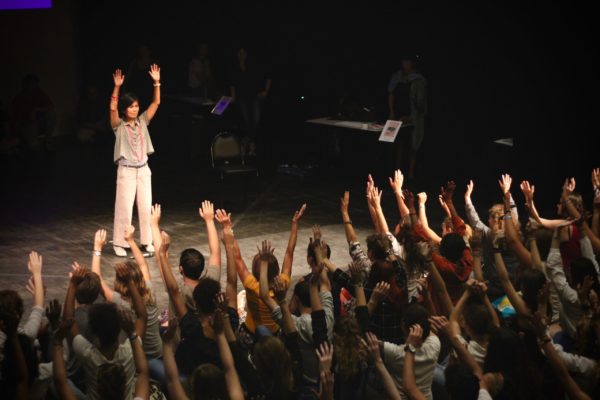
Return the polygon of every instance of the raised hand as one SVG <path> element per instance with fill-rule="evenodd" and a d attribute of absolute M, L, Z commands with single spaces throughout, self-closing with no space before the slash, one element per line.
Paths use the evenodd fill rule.
<path fill-rule="evenodd" d="M 425 192 L 421 192 L 417 194 L 418 204 L 421 205 L 425 205 L 427 201 L 427 193 Z"/>
<path fill-rule="evenodd" d="M 361 268 L 359 264 L 354 262 L 352 262 L 348 264 L 348 268 L 354 284 L 360 284 L 362 281 L 362 272 Z"/>
<path fill-rule="evenodd" d="M 498 182 L 502 192 L 504 196 L 505 195 L 510 192 L 511 185 L 512 183 L 512 179 L 509 174 L 503 174 Z"/>
<path fill-rule="evenodd" d="M 369 356 L 371 358 L 372 362 L 376 362 L 381 361 L 381 358 L 379 341 L 376 335 L 371 332 L 365 332 L 366 346 L 368 350 Z"/>
<path fill-rule="evenodd" d="M 156 64 L 152 64 L 150 68 L 149 74 L 153 80 L 156 83 L 160 81 L 160 67 Z"/>
<path fill-rule="evenodd" d="M 389 177 L 389 182 L 390 186 L 396 195 L 397 194 L 402 194 L 402 187 L 404 179 L 403 173 L 399 169 L 394 171 L 394 178 Z"/>
<path fill-rule="evenodd" d="M 227 312 L 227 297 L 226 293 L 222 292 L 221 292 L 214 296 L 215 297 L 213 301 L 215 308 L 220 310 L 225 313 Z"/>
<path fill-rule="evenodd" d="M 107 233 L 105 229 L 100 229 L 95 232 L 94 241 L 94 251 L 102 251 L 103 247 L 106 245 L 107 241 Z"/>
<path fill-rule="evenodd" d="M 65 319 L 56 322 L 56 326 L 53 326 L 55 330 L 53 340 L 57 343 L 61 343 L 66 338 L 67 334 L 74 322 L 75 322 L 73 318 Z"/>
<path fill-rule="evenodd" d="M 174 319 L 169 320 L 168 326 L 166 330 L 162 335 L 162 339 L 164 343 L 171 343 L 173 342 L 177 332 L 178 322 L 176 318 L 172 318 Z"/>
<path fill-rule="evenodd" d="M 260 247 L 257 246 L 258 254 L 259 258 L 263 261 L 268 261 L 271 255 L 273 255 L 275 250 L 272 246 L 270 241 L 266 240 L 263 240 Z"/>
<path fill-rule="evenodd" d="M 345 191 L 343 196 L 340 200 L 340 210 L 343 215 L 347 215 L 349 211 L 349 207 L 350 197 L 349 191 Z"/>
<path fill-rule="evenodd" d="M 329 344 L 326 340 L 325 342 L 321 343 L 319 347 L 315 350 L 319 361 L 319 367 L 320 371 L 329 371 L 331 370 L 333 354 L 333 345 Z"/>
<path fill-rule="evenodd" d="M 135 331 L 135 327 L 134 322 L 133 322 L 131 313 L 127 310 L 123 309 L 119 309 L 119 314 L 120 324 L 123 331 L 130 337 L 132 336 L 132 335 Z"/>
<path fill-rule="evenodd" d="M 596 168 L 592 170 L 592 183 L 593 189 L 598 190 L 600 190 L 600 168 Z"/>
<path fill-rule="evenodd" d="M 322 236 L 320 226 L 315 224 L 312 228 L 313 234 L 314 241 L 321 240 Z"/>
<path fill-rule="evenodd" d="M 123 85 L 125 77 L 120 69 L 117 69 L 113 74 L 113 79 L 115 87 L 119 87 Z"/>
<path fill-rule="evenodd" d="M 125 228 L 124 237 L 124 239 L 127 241 L 132 241 L 134 240 L 134 236 L 135 228 L 133 225 L 130 225 Z"/>
<path fill-rule="evenodd" d="M 390 284 L 384 281 L 382 281 L 377 283 L 372 293 L 371 297 L 375 302 L 379 303 L 387 297 L 389 293 L 390 288 Z"/>
<path fill-rule="evenodd" d="M 42 272 L 43 259 L 41 255 L 34 251 L 33 251 L 29 254 L 28 269 L 32 275 L 41 274 Z"/>
<path fill-rule="evenodd" d="M 414 209 L 414 202 L 415 198 L 414 194 L 410 191 L 408 190 L 404 190 L 403 193 L 403 198 L 404 196 L 406 206 L 410 209 Z"/>
<path fill-rule="evenodd" d="M 209 317 L 209 323 L 212 328 L 217 335 L 222 334 L 224 331 L 224 320 L 225 316 L 222 310 L 220 309 L 216 309 L 213 314 Z"/>
<path fill-rule="evenodd" d="M 471 198 L 474 187 L 474 183 L 473 180 L 470 180 L 467 184 L 464 196 L 466 202 L 469 202 Z"/>
<path fill-rule="evenodd" d="M 411 326 L 409 330 L 409 334 L 406 340 L 406 345 L 411 345 L 415 347 L 421 347 L 422 343 L 422 337 L 423 331 L 422 327 L 418 324 L 415 324 Z"/>
<path fill-rule="evenodd" d="M 218 223 L 222 225 L 223 229 L 231 229 L 232 226 L 231 213 L 227 213 L 224 209 L 217 209 L 215 214 L 215 218 Z"/>
<path fill-rule="evenodd" d="M 73 270 L 71 276 L 71 283 L 72 283 L 76 286 L 78 286 L 84 279 L 87 273 L 87 269 L 84 267 L 79 266 L 78 262 L 74 262 L 72 266 Z"/>
<path fill-rule="evenodd" d="M 299 210 L 296 211 L 292 219 L 292 223 L 297 224 L 301 219 L 307 207 L 307 205 L 308 204 L 304 203 Z"/>
<path fill-rule="evenodd" d="M 567 178 L 564 183 L 563 186 L 563 190 L 562 194 L 564 200 L 565 199 L 571 194 L 574 192 L 576 184 L 574 178 Z"/>
<path fill-rule="evenodd" d="M 151 219 L 150 221 L 151 225 L 155 226 L 159 226 L 162 212 L 161 209 L 161 205 L 159 204 L 154 204 L 151 208 Z"/>
<path fill-rule="evenodd" d="M 123 282 L 128 283 L 132 278 L 131 270 L 130 269 L 126 264 L 122 263 L 115 265 L 115 269 L 117 278 Z"/>
<path fill-rule="evenodd" d="M 380 190 L 375 186 L 373 186 L 367 198 L 368 198 L 369 205 L 374 208 L 378 208 L 381 207 L 381 200 L 382 190 Z"/>
<path fill-rule="evenodd" d="M 61 314 L 61 305 L 58 300 L 54 299 L 48 303 L 48 305 L 46 308 L 46 315 L 50 323 L 51 329 L 57 329 Z"/>
<path fill-rule="evenodd" d="M 203 201 L 200 208 L 199 209 L 199 214 L 201 218 L 208 222 L 213 220 L 215 215 L 214 211 L 214 207 L 212 202 L 206 200 L 204 201 Z"/>
<path fill-rule="evenodd" d="M 451 338 L 461 333 L 457 322 L 453 321 L 449 321 L 445 316 L 431 316 L 429 320 L 433 332 L 439 335 L 447 336 L 447 338 Z"/>
<path fill-rule="evenodd" d="M 440 199 L 445 203 L 451 203 L 453 200 L 453 195 L 456 188 L 456 185 L 454 181 L 448 181 L 445 187 L 443 185 L 440 189 Z"/>
<path fill-rule="evenodd" d="M 438 196 L 438 200 L 440 205 L 444 211 L 447 216 L 449 216 L 451 215 L 449 207 L 447 203 L 446 202 L 446 198 L 445 194 L 441 194 Z"/>
<path fill-rule="evenodd" d="M 530 184 L 528 181 L 522 181 L 520 185 L 521 190 L 525 198 L 527 204 L 531 204 L 532 200 L 533 201 L 535 189 L 535 186 Z"/>
<path fill-rule="evenodd" d="M 272 288 L 276 299 L 278 303 L 280 303 L 284 300 L 285 300 L 287 293 L 287 286 L 284 281 L 279 277 L 281 276 L 276 276 L 274 279 Z"/>

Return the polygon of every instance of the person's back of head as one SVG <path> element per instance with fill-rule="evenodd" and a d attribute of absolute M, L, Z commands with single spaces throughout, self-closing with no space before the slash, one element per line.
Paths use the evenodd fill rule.
<path fill-rule="evenodd" d="M 464 317 L 469 333 L 475 337 L 473 338 L 480 338 L 488 334 L 489 334 L 492 324 L 492 317 L 486 307 L 483 304 L 471 303 L 466 305 L 464 312 Z"/>
<path fill-rule="evenodd" d="M 98 368 L 97 375 L 97 389 L 99 398 L 115 400 L 120 399 L 125 399 L 126 395 L 125 391 L 126 387 L 126 375 L 122 365 L 114 363 L 105 363 Z"/>
<path fill-rule="evenodd" d="M 384 234 L 373 234 L 368 236 L 366 240 L 368 252 L 374 260 L 387 260 L 388 252 L 392 247 L 390 239 Z"/>
<path fill-rule="evenodd" d="M 307 263 L 312 267 L 316 265 L 316 256 L 313 245 L 312 243 L 309 243 L 307 247 Z M 331 254 L 331 250 L 330 246 L 326 243 L 327 251 L 327 258 L 330 258 Z"/>
<path fill-rule="evenodd" d="M 283 342 L 279 339 L 273 336 L 266 336 L 261 338 L 256 342 L 253 350 L 252 359 L 262 383 L 267 391 L 270 393 L 273 398 L 283 398 L 294 387 L 291 358 Z"/>
<path fill-rule="evenodd" d="M 344 377 L 349 377 L 354 375 L 360 371 L 366 365 L 368 358 L 368 354 L 361 338 L 362 334 L 360 328 L 356 319 L 352 317 L 347 316 L 339 318 L 335 323 L 334 326 L 333 345 L 336 353 L 337 373 Z"/>
<path fill-rule="evenodd" d="M 229 399 L 224 371 L 212 364 L 205 363 L 200 365 L 194 370 L 191 378 L 191 382 L 193 393 L 193 399 L 197 400 L 201 400 L 205 399 L 209 400 L 218 399 Z"/>
<path fill-rule="evenodd" d="M 310 286 L 309 282 L 305 279 L 297 282 L 294 288 L 293 294 L 304 308 L 311 308 L 310 290 Z"/>
<path fill-rule="evenodd" d="M 179 264 L 181 268 L 181 271 L 185 277 L 194 280 L 199 280 L 204 270 L 205 264 L 205 260 L 203 255 L 197 249 L 189 248 L 182 251 L 180 258 Z"/>
<path fill-rule="evenodd" d="M 113 303 L 92 304 L 89 311 L 89 326 L 93 335 L 97 337 L 101 346 L 109 346 L 116 343 L 121 329 L 120 324 L 120 317 L 116 305 Z"/>
<path fill-rule="evenodd" d="M 269 284 L 272 284 L 276 276 L 278 276 L 280 272 L 279 264 L 277 258 L 273 254 L 269 254 L 267 259 L 268 265 L 267 272 L 268 280 Z M 260 280 L 260 255 L 258 254 L 254 256 L 252 263 L 252 273 L 256 280 Z"/>
<path fill-rule="evenodd" d="M 468 367 L 461 363 L 457 363 L 448 366 L 444 371 L 446 380 L 445 387 L 451 400 L 475 400 L 478 398 L 480 386 L 478 379 Z"/>
<path fill-rule="evenodd" d="M 203 315 L 211 315 L 215 310 L 214 300 L 216 295 L 221 291 L 220 283 L 210 278 L 201 278 L 193 291 L 193 296 L 198 312 Z"/>
<path fill-rule="evenodd" d="M 404 332 L 409 333 L 410 327 L 415 324 L 419 324 L 423 330 L 422 337 L 423 340 L 427 339 L 430 333 L 429 313 L 426 308 L 416 303 L 412 303 L 404 309 L 402 319 Z"/>
<path fill-rule="evenodd" d="M 20 320 L 24 311 L 23 301 L 17 292 L 13 290 L 0 290 L 0 321 L 5 321 L 15 319 L 17 324 Z"/>
<path fill-rule="evenodd" d="M 380 282 L 387 282 L 390 286 L 388 294 L 385 300 L 386 302 L 391 304 L 398 308 L 402 307 L 405 302 L 405 296 L 406 294 L 398 284 L 397 276 L 398 271 L 391 262 L 376 259 L 371 266 L 371 269 L 368 278 L 369 286 L 373 287 Z"/>
<path fill-rule="evenodd" d="M 127 261 L 116 265 L 124 265 L 131 271 L 131 280 L 135 285 L 140 295 L 146 304 L 153 304 L 154 300 L 149 289 L 148 288 L 142 272 L 138 264 L 133 261 Z M 114 282 L 114 290 L 121 294 L 126 299 L 131 300 L 131 295 L 127 283 L 117 276 L 116 275 Z"/>
<path fill-rule="evenodd" d="M 453 263 L 458 263 L 462 257 L 465 249 L 468 248 L 463 238 L 459 234 L 455 233 L 447 233 L 442 239 L 440 245 L 440 254 L 448 260 Z"/>
<path fill-rule="evenodd" d="M 82 281 L 78 285 L 76 289 L 75 297 L 78 303 L 87 305 L 92 304 L 96 301 L 101 289 L 101 282 L 99 276 L 95 273 L 91 271 L 87 271 Z"/>
<path fill-rule="evenodd" d="M 540 291 L 547 281 L 546 277 L 541 270 L 537 269 L 525 268 L 520 277 L 522 296 L 524 301 L 533 313 L 538 310 L 538 296 Z"/>

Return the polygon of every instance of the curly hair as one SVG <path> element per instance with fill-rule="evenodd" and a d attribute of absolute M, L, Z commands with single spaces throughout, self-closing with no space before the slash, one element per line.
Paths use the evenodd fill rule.
<path fill-rule="evenodd" d="M 150 291 L 147 286 L 140 268 L 136 262 L 130 261 L 122 263 L 118 263 L 117 266 L 123 265 L 130 269 L 131 273 L 131 278 L 138 290 L 146 305 L 154 305 L 155 303 Z M 131 299 L 131 295 L 125 282 L 123 281 L 117 276 L 114 282 L 114 290 L 121 294 L 122 298 L 129 300 Z"/>
<path fill-rule="evenodd" d="M 335 323 L 334 328 L 333 344 L 335 349 L 335 359 L 337 368 L 336 373 L 345 378 L 351 377 L 365 368 L 368 362 L 368 352 L 361 338 L 361 330 L 355 318 L 349 317 L 342 317 Z"/>

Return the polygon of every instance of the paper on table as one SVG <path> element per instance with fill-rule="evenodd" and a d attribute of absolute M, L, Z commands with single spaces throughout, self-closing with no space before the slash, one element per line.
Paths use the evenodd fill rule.
<path fill-rule="evenodd" d="M 379 141 L 393 143 L 395 140 L 400 129 L 402 125 L 402 121 L 387 120 L 379 138 Z"/>

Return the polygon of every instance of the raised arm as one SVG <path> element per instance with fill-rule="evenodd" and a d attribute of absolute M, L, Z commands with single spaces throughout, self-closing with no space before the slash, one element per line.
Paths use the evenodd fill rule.
<path fill-rule="evenodd" d="M 19 319 L 15 312 L 10 315 L 3 315 L 0 321 L 0 329 L 6 336 L 6 340 L 5 345 L 11 344 L 3 349 L 8 356 L 8 349 L 12 349 L 12 356 L 14 363 L 10 367 L 16 369 L 16 380 L 15 384 L 16 388 L 16 399 L 20 400 L 24 400 L 28 399 L 28 392 L 29 374 L 27 365 L 23 351 L 19 340 L 17 328 L 19 323 Z"/>
<path fill-rule="evenodd" d="M 371 190 L 370 198 L 368 200 L 370 205 L 374 209 L 380 231 L 381 234 L 386 234 L 389 230 L 388 225 L 382 210 L 381 203 L 381 199 L 382 191 L 377 188 L 378 187 L 373 186 Z"/>
<path fill-rule="evenodd" d="M 291 277 L 292 267 L 293 263 L 294 251 L 296 246 L 299 222 L 301 219 L 306 209 L 307 205 L 303 204 L 300 209 L 296 211 L 292 219 L 291 228 L 288 243 L 284 257 L 282 268 L 281 272 L 286 275 Z"/>
<path fill-rule="evenodd" d="M 103 278 L 101 267 L 101 256 L 103 247 L 107 244 L 107 233 L 105 229 L 101 229 L 96 232 L 94 238 L 94 250 L 92 260 L 92 267 L 91 265 L 92 272 L 96 273 L 99 277 L 101 282 L 101 293 L 107 302 L 112 302 L 113 292 L 112 288 L 109 286 Z"/>
<path fill-rule="evenodd" d="M 501 252 L 498 246 L 498 241 L 494 238 L 494 259 L 497 271 L 497 274 L 503 288 L 512 305 L 520 316 L 527 317 L 531 317 L 531 314 L 527 306 L 521 296 L 518 294 L 510 280 Z"/>
<path fill-rule="evenodd" d="M 357 241 L 356 234 L 352 224 L 352 221 L 349 214 L 349 208 L 350 196 L 349 191 L 345 191 L 343 196 L 340 200 L 340 208 L 346 239 L 349 244 Z"/>
<path fill-rule="evenodd" d="M 274 249 L 271 247 L 271 243 L 268 241 L 263 241 L 262 246 L 259 250 L 260 267 L 259 282 L 259 294 L 261 299 L 269 308 L 272 312 L 278 305 L 277 303 L 270 295 L 270 290 L 268 280 L 268 261 L 269 257 L 273 254 Z"/>
<path fill-rule="evenodd" d="M 151 216 L 150 223 L 152 232 L 153 244 L 155 249 L 158 253 L 158 249 L 160 249 L 162 243 L 160 227 L 160 220 L 162 215 L 161 204 L 156 204 L 151 207 Z M 160 258 L 158 255 L 156 258 L 157 262 L 160 262 Z"/>
<path fill-rule="evenodd" d="M 532 260 L 532 255 L 528 249 L 524 245 L 520 239 L 517 230 L 515 221 L 513 219 L 513 215 L 510 208 L 510 201 L 511 197 L 510 192 L 510 187 L 506 188 L 502 188 L 503 194 L 505 215 L 504 213 L 503 222 L 505 237 L 508 245 L 519 261 L 524 267 L 531 268 L 533 267 Z"/>
<path fill-rule="evenodd" d="M 592 183 L 594 194 L 593 211 L 592 220 L 592 224 L 591 229 L 596 237 L 600 237 L 600 168 L 597 168 L 592 171 Z"/>
<path fill-rule="evenodd" d="M 228 301 L 228 306 L 237 310 L 237 276 L 235 256 L 234 252 L 235 240 L 231 220 L 231 215 L 224 210 L 221 209 L 216 211 L 216 215 L 215 217 L 222 226 L 222 239 L 226 253 L 226 286 L 225 291 Z"/>
<path fill-rule="evenodd" d="M 402 379 L 402 387 L 405 394 L 412 400 L 422 400 L 427 399 L 417 387 L 414 369 L 415 357 L 415 353 L 409 347 L 416 348 L 421 347 L 423 330 L 419 324 L 415 324 L 410 327 L 409 334 L 406 340 L 406 345 L 410 349 L 405 351 L 405 355 Z"/>
<path fill-rule="evenodd" d="M 476 279 L 483 282 L 485 280 L 483 275 L 482 266 L 483 240 L 483 232 L 481 229 L 475 228 L 471 237 L 470 243 L 472 251 L 473 261 L 473 272 Z"/>
<path fill-rule="evenodd" d="M 366 332 L 365 337 L 369 352 L 369 355 L 381 379 L 388 398 L 396 400 L 400 400 L 401 398 L 400 394 L 396 386 L 394 381 L 386 367 L 381 357 L 381 353 L 378 339 L 372 332 Z M 406 371 L 406 359 L 405 357 L 404 371 Z M 414 372 L 413 374 L 413 381 L 414 379 Z"/>
<path fill-rule="evenodd" d="M 73 271 L 69 283 L 64 304 L 63 315 L 64 320 L 74 320 L 75 299 L 75 295 L 77 287 L 83 280 L 87 272 L 85 268 L 81 268 L 77 263 L 73 263 Z M 76 323 L 72 323 L 67 333 L 67 339 L 70 346 L 73 340 L 80 332 Z"/>
<path fill-rule="evenodd" d="M 404 178 L 402 173 L 399 169 L 394 171 L 394 178 L 389 178 L 390 187 L 391 187 L 394 193 L 398 207 L 399 213 L 403 221 L 405 217 L 409 216 L 410 212 L 406 204 L 405 204 L 403 195 L 402 191 L 402 187 Z"/>
<path fill-rule="evenodd" d="M 296 332 L 296 327 L 292 318 L 292 315 L 289 309 L 288 303 L 286 298 L 287 290 L 287 284 L 278 276 L 276 276 L 273 283 L 273 288 L 275 296 L 277 302 L 281 308 L 282 316 L 282 329 L 285 334 L 291 334 Z"/>
<path fill-rule="evenodd" d="M 418 205 L 418 217 L 424 231 L 427 236 L 434 244 L 438 245 L 441 241 L 441 237 L 434 231 L 429 227 L 428 220 L 426 213 L 426 207 L 427 195 L 425 192 L 417 193 Z"/>
<path fill-rule="evenodd" d="M 137 322 L 132 322 L 131 314 L 122 309 L 119 312 L 121 327 L 126 334 L 129 340 L 131 345 L 136 372 L 136 380 L 134 392 L 134 396 L 144 399 L 148 398 L 150 390 L 149 386 L 150 382 L 148 363 L 142 346 L 142 338 L 139 334 L 137 326 Z"/>
<path fill-rule="evenodd" d="M 123 264 L 118 264 L 115 266 L 116 276 L 120 281 L 125 282 L 126 285 L 130 294 L 132 307 L 136 315 L 136 319 L 134 325 L 135 333 L 142 339 L 144 339 L 148 315 L 143 299 L 140 294 L 135 283 L 133 282 L 130 268 Z"/>
<path fill-rule="evenodd" d="M 213 279 L 219 281 L 220 277 L 221 261 L 220 246 L 217 229 L 214 221 L 215 217 L 214 207 L 212 202 L 204 200 L 202 203 L 199 213 L 204 220 L 206 225 L 208 240 L 210 255 L 209 254 L 208 268 L 218 267 L 216 271 L 208 272 Z"/>
<path fill-rule="evenodd" d="M 176 316 L 180 320 L 184 317 L 187 312 L 187 310 L 180 292 L 179 287 L 173 275 L 171 266 L 168 255 L 168 249 L 170 245 L 170 237 L 164 230 L 161 234 L 161 239 L 162 243 L 159 251 L 160 261 L 159 265 L 161 269 L 164 282 L 171 301 L 175 310 Z"/>
<path fill-rule="evenodd" d="M 483 375 L 483 372 L 480 366 L 464 345 L 459 338 L 460 334 L 460 328 L 457 322 L 451 321 L 442 316 L 433 316 L 429 318 L 432 329 L 435 333 L 441 336 L 445 336 L 450 342 L 457 354 L 460 361 L 468 367 L 472 371 L 474 375 L 481 379 Z"/>
<path fill-rule="evenodd" d="M 372 177 L 369 173 L 366 189 L 367 204 L 374 228 L 376 233 L 383 233 L 382 229 L 379 225 L 379 221 L 378 220 L 376 211 L 373 206 L 371 200 L 371 196 L 373 189 L 375 185 Z"/>
<path fill-rule="evenodd" d="M 564 226 L 570 225 L 572 221 L 565 219 L 557 219 L 551 220 L 540 217 L 533 200 L 533 196 L 535 191 L 535 186 L 530 184 L 528 181 L 523 181 L 521 184 L 521 189 L 526 199 L 526 207 L 528 210 L 529 214 L 534 220 L 545 228 L 549 229 L 553 229 Z"/>
<path fill-rule="evenodd" d="M 129 245 L 132 252 L 135 260 L 139 267 L 142 273 L 144 280 L 148 282 L 151 281 L 151 277 L 148 265 L 144 256 L 139 248 L 136 243 L 134 237 L 135 227 L 131 225 L 125 228 L 124 238 Z"/>
<path fill-rule="evenodd" d="M 119 123 L 120 119 L 119 115 L 118 106 L 119 94 L 120 88 L 123 84 L 125 76 L 123 75 L 121 70 L 117 69 L 113 74 L 114 88 L 111 96 L 110 107 L 110 121 L 112 129 L 116 128 Z"/>
<path fill-rule="evenodd" d="M 33 307 L 44 307 L 44 292 L 42 276 L 42 271 L 43 259 L 41 255 L 34 251 L 32 251 L 29 256 L 28 269 L 32 275 L 34 287 L 33 296 Z"/>
<path fill-rule="evenodd" d="M 61 399 L 74 400 L 77 398 L 68 383 L 67 378 L 67 373 L 63 353 L 63 340 L 73 324 L 73 319 L 67 320 L 62 319 L 58 329 L 54 334 L 52 346 L 52 359 L 53 363 L 52 367 L 53 371 L 53 378 L 55 387 Z"/>
<path fill-rule="evenodd" d="M 224 372 L 229 398 L 233 400 L 243 400 L 244 396 L 237 371 L 234 364 L 234 359 L 228 342 L 224 332 L 224 328 L 226 316 L 221 309 L 217 309 L 214 314 L 210 317 L 210 324 L 216 335 L 216 339 L 222 366 Z"/>
<path fill-rule="evenodd" d="M 473 204 L 471 196 L 474 189 L 474 184 L 473 180 L 470 180 L 466 188 L 464 196 L 465 208 L 467 220 L 471 226 L 475 229 L 479 229 L 483 231 L 484 235 L 489 234 L 490 228 L 482 222 Z"/>
<path fill-rule="evenodd" d="M 178 369 L 175 358 L 175 345 L 174 340 L 177 329 L 177 319 L 172 319 L 169 323 L 167 331 L 163 335 L 162 339 L 163 341 L 163 360 L 167 384 L 167 387 L 169 398 L 176 400 L 189 400 L 181 383 Z"/>
<path fill-rule="evenodd" d="M 153 81 L 154 90 L 152 103 L 149 106 L 146 112 L 148 120 L 149 122 L 153 118 L 157 111 L 160 104 L 161 99 L 160 90 L 160 67 L 154 63 L 150 68 L 149 74 Z"/>

